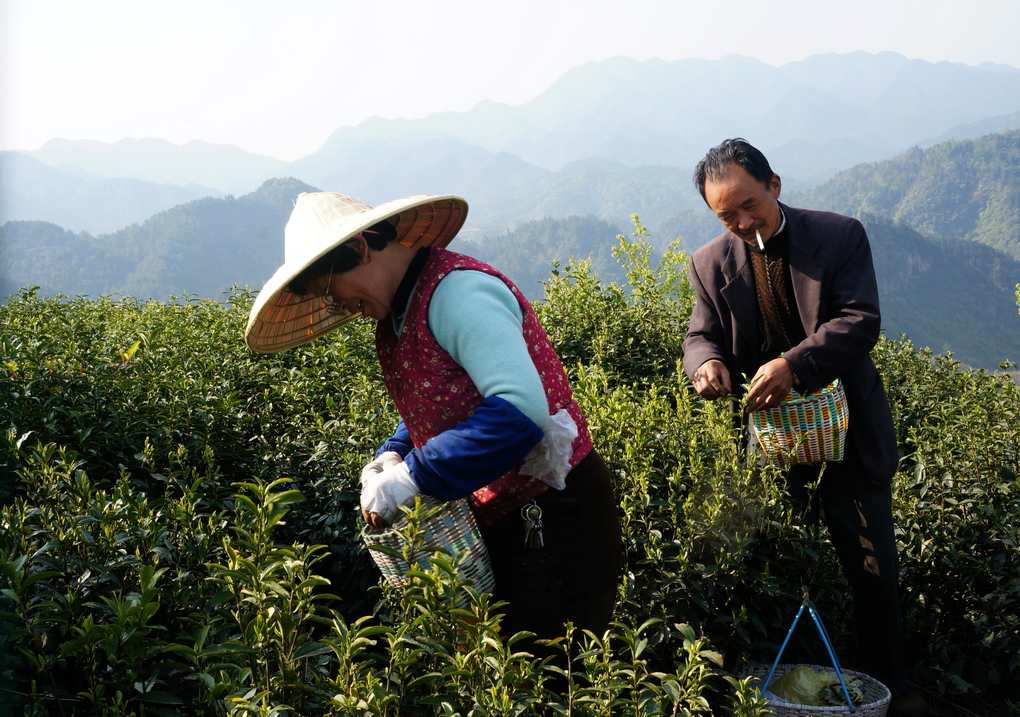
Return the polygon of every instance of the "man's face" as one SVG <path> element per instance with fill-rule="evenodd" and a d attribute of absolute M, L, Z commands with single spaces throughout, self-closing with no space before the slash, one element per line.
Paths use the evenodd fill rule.
<path fill-rule="evenodd" d="M 778 203 L 781 187 L 780 179 L 775 174 L 767 184 L 757 180 L 742 167 L 731 163 L 720 177 L 707 179 L 704 186 L 706 202 L 727 229 L 751 246 L 757 246 L 756 230 L 760 232 L 763 240 L 767 241 L 779 227 L 781 219 Z"/>

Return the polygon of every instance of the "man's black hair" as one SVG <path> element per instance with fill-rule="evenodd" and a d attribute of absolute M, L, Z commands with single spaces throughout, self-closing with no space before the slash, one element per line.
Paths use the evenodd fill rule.
<path fill-rule="evenodd" d="M 768 161 L 761 151 L 742 138 L 731 138 L 710 149 L 695 168 L 693 179 L 703 199 L 707 202 L 705 195 L 705 184 L 707 179 L 718 179 L 724 175 L 729 165 L 735 164 L 741 167 L 753 177 L 767 185 L 775 175 Z"/>
<path fill-rule="evenodd" d="M 288 285 L 288 291 L 299 294 L 304 294 L 308 283 L 317 278 L 331 273 L 338 274 L 354 269 L 358 265 L 360 258 L 357 250 L 346 242 L 336 247 L 315 261 L 293 280 Z M 396 229 L 390 221 L 382 221 L 363 231 L 362 235 L 370 249 L 380 251 L 384 249 L 389 242 L 396 238 Z"/>

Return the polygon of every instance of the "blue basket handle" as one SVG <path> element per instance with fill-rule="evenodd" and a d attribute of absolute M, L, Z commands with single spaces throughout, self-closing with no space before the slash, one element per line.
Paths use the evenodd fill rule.
<path fill-rule="evenodd" d="M 803 600 L 792 622 L 764 683 L 760 691 L 764 694 L 771 683 L 781 658 L 800 619 L 806 608 L 824 644 L 839 681 L 844 697 L 851 712 L 855 712 L 856 710 L 847 688 L 841 667 L 823 623 L 819 615 L 805 590 L 803 594 Z"/>

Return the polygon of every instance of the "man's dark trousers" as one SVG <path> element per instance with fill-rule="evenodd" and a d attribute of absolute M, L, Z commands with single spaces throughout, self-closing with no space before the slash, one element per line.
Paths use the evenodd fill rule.
<path fill-rule="evenodd" d="M 806 521 L 818 521 L 819 509 L 849 585 L 853 599 L 859 664 L 851 666 L 877 678 L 891 688 L 899 689 L 904 681 L 901 614 L 899 609 L 897 555 L 891 505 L 891 484 L 866 483 L 851 464 L 828 463 L 812 500 L 811 487 L 818 481 L 819 467 L 807 465 L 795 466 L 787 473 L 787 484 L 792 499 Z"/>

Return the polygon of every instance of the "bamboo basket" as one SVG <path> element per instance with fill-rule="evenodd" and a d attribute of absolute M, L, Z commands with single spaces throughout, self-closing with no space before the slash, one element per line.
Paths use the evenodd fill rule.
<path fill-rule="evenodd" d="M 847 704 L 836 706 L 821 706 L 805 705 L 787 702 L 767 690 L 763 693 L 770 706 L 770 714 L 779 717 L 817 717 L 821 715 L 854 715 L 858 717 L 885 717 L 891 700 L 891 694 L 888 688 L 880 681 L 864 673 L 848 670 L 842 670 L 844 678 L 855 678 L 862 698 L 852 711 Z M 760 683 L 766 679 L 770 668 L 769 664 L 752 668 L 749 674 L 757 678 Z M 774 679 L 800 666 L 796 664 L 779 664 L 776 669 Z M 808 665 L 814 670 L 830 669 L 819 665 Z"/>
<path fill-rule="evenodd" d="M 459 570 L 466 582 L 478 591 L 491 592 L 495 583 L 488 552 L 467 499 L 461 499 L 444 502 L 423 495 L 423 517 L 420 524 L 423 545 L 406 560 L 403 554 L 406 541 L 399 531 L 406 526 L 407 516 L 403 517 L 389 528 L 377 532 L 367 527 L 362 533 L 362 538 L 385 580 L 396 588 L 404 587 L 411 564 L 427 565 L 431 555 L 438 551 L 460 558 Z"/>
<path fill-rule="evenodd" d="M 750 413 L 749 426 L 751 434 L 767 460 L 774 463 L 788 463 L 810 464 L 843 460 L 849 419 L 848 405 L 844 389 L 839 379 L 835 379 L 832 383 L 812 393 L 802 394 L 792 389 L 790 396 L 776 407 Z"/>

